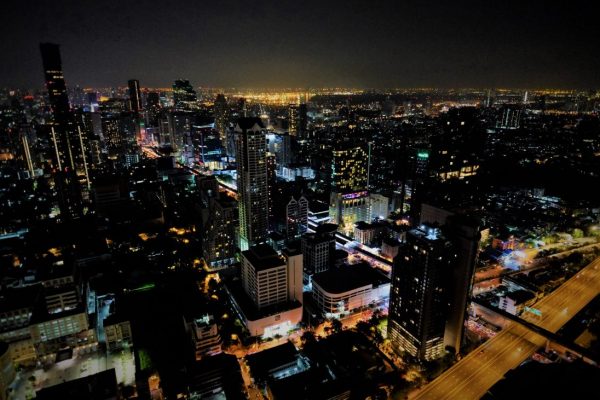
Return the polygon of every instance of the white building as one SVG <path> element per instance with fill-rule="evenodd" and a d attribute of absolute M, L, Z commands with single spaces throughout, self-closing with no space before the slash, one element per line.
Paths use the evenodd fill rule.
<path fill-rule="evenodd" d="M 230 289 L 234 305 L 252 336 L 258 336 L 269 337 L 277 335 L 284 336 L 300 322 L 302 317 L 303 265 L 303 258 L 300 251 L 285 249 L 280 256 L 269 245 L 261 244 L 242 252 L 241 271 L 242 291 L 237 291 L 233 285 Z"/>
<path fill-rule="evenodd" d="M 515 315 L 519 315 L 523 310 L 527 306 L 533 304 L 536 298 L 535 294 L 529 291 L 525 290 L 519 290 L 514 292 L 510 292 L 500 298 L 499 304 L 499 308 L 511 314 Z"/>
<path fill-rule="evenodd" d="M 369 196 L 370 207 L 369 210 L 370 214 L 369 219 L 370 221 L 376 219 L 383 219 L 387 218 L 390 213 L 390 199 L 382 194 L 375 193 L 371 193 Z"/>
<path fill-rule="evenodd" d="M 312 292 L 313 300 L 322 315 L 327 318 L 335 317 L 336 318 L 353 313 L 371 305 L 378 305 L 389 299 L 390 287 L 390 280 L 380 272 L 367 264 L 347 265 L 314 275 L 312 279 Z"/>

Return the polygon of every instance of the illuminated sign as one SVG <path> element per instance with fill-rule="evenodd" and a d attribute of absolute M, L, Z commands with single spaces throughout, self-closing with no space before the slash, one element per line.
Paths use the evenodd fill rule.
<path fill-rule="evenodd" d="M 540 310 L 533 308 L 529 307 L 525 306 L 527 307 L 524 307 L 524 311 L 527 312 L 528 312 L 537 316 L 540 317 L 542 316 L 542 312 Z"/>
<path fill-rule="evenodd" d="M 420 152 L 416 155 L 420 158 L 422 158 L 427 159 L 429 156 L 430 155 L 426 152 Z"/>
<path fill-rule="evenodd" d="M 342 199 L 346 200 L 359 198 L 364 197 L 365 197 L 369 194 L 368 193 L 367 191 L 361 191 L 359 192 L 351 193 L 342 195 Z"/>

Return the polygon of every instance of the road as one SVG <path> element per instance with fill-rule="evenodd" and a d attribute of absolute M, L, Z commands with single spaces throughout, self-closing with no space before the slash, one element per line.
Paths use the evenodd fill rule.
<path fill-rule="evenodd" d="M 415 394 L 414 399 L 479 399 L 499 380 L 510 370 L 516 367 L 534 354 L 537 349 L 545 344 L 546 339 L 516 323 L 510 323 L 506 328 L 457 363 L 432 382 Z M 529 314 L 523 318 L 555 334 L 564 324 L 600 293 L 600 257 L 591 263 L 553 292 L 536 303 L 535 308 L 541 311 L 541 317 Z"/>

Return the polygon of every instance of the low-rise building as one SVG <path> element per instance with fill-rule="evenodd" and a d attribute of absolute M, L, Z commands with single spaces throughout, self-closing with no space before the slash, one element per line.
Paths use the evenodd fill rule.
<path fill-rule="evenodd" d="M 216 324 L 212 315 L 206 314 L 198 318 L 194 318 L 188 322 L 186 320 L 186 329 L 188 330 L 195 352 L 195 356 L 196 360 L 200 360 L 204 356 L 217 354 L 221 352 L 221 347 L 222 341 Z"/>
<path fill-rule="evenodd" d="M 499 308 L 509 313 L 514 315 L 518 315 L 522 312 L 525 307 L 533 304 L 536 298 L 535 294 L 529 291 L 525 290 L 519 290 L 514 292 L 510 292 L 500 298 L 499 304 Z"/>
<path fill-rule="evenodd" d="M 323 316 L 327 318 L 334 317 L 338 318 L 343 315 L 347 315 L 370 305 L 378 305 L 389 298 L 390 280 L 382 273 L 365 263 L 360 263 L 353 265 L 345 265 L 313 276 L 312 295 L 313 301 Z"/>
<path fill-rule="evenodd" d="M 268 379 L 273 379 L 275 380 L 285 378 L 301 372 L 308 368 L 308 364 L 301 356 L 293 344 L 289 341 L 281 345 L 253 354 L 247 356 L 246 359 L 254 379 L 264 382 Z"/>

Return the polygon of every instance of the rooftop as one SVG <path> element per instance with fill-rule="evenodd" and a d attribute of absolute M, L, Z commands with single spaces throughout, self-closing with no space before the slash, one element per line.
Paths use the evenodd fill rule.
<path fill-rule="evenodd" d="M 292 343 L 288 341 L 281 345 L 246 356 L 249 365 L 253 373 L 258 376 L 267 376 L 271 370 L 291 363 L 297 360 L 298 352 Z"/>
<path fill-rule="evenodd" d="M 115 369 L 110 369 L 99 373 L 49 387 L 41 390 L 36 393 L 36 398 L 41 400 L 48 399 L 85 399 L 96 400 L 115 399 L 117 396 L 117 382 Z"/>
<path fill-rule="evenodd" d="M 243 256 L 250 262 L 257 271 L 260 270 L 272 268 L 280 266 L 285 265 L 284 259 L 278 255 L 276 251 L 269 245 L 265 244 L 258 244 L 260 245 L 253 246 L 248 250 L 242 252 Z"/>
<path fill-rule="evenodd" d="M 255 125 L 257 125 L 259 129 L 265 129 L 265 127 L 261 119 L 256 117 L 242 117 L 244 118 L 239 118 L 236 123 L 236 127 L 239 126 L 239 128 L 243 131 L 251 130 Z"/>
<path fill-rule="evenodd" d="M 514 300 L 515 304 L 522 304 L 536 297 L 535 294 L 527 290 L 518 290 L 516 291 L 505 294 L 507 295 L 505 296 L 511 299 Z"/>
<path fill-rule="evenodd" d="M 384 284 L 389 283 L 389 279 L 376 269 L 365 263 L 358 263 L 360 264 L 349 265 L 336 268 L 332 268 L 326 271 L 313 275 L 313 283 L 316 284 L 324 290 L 330 293 L 342 293 L 371 284 L 374 287 Z"/>

